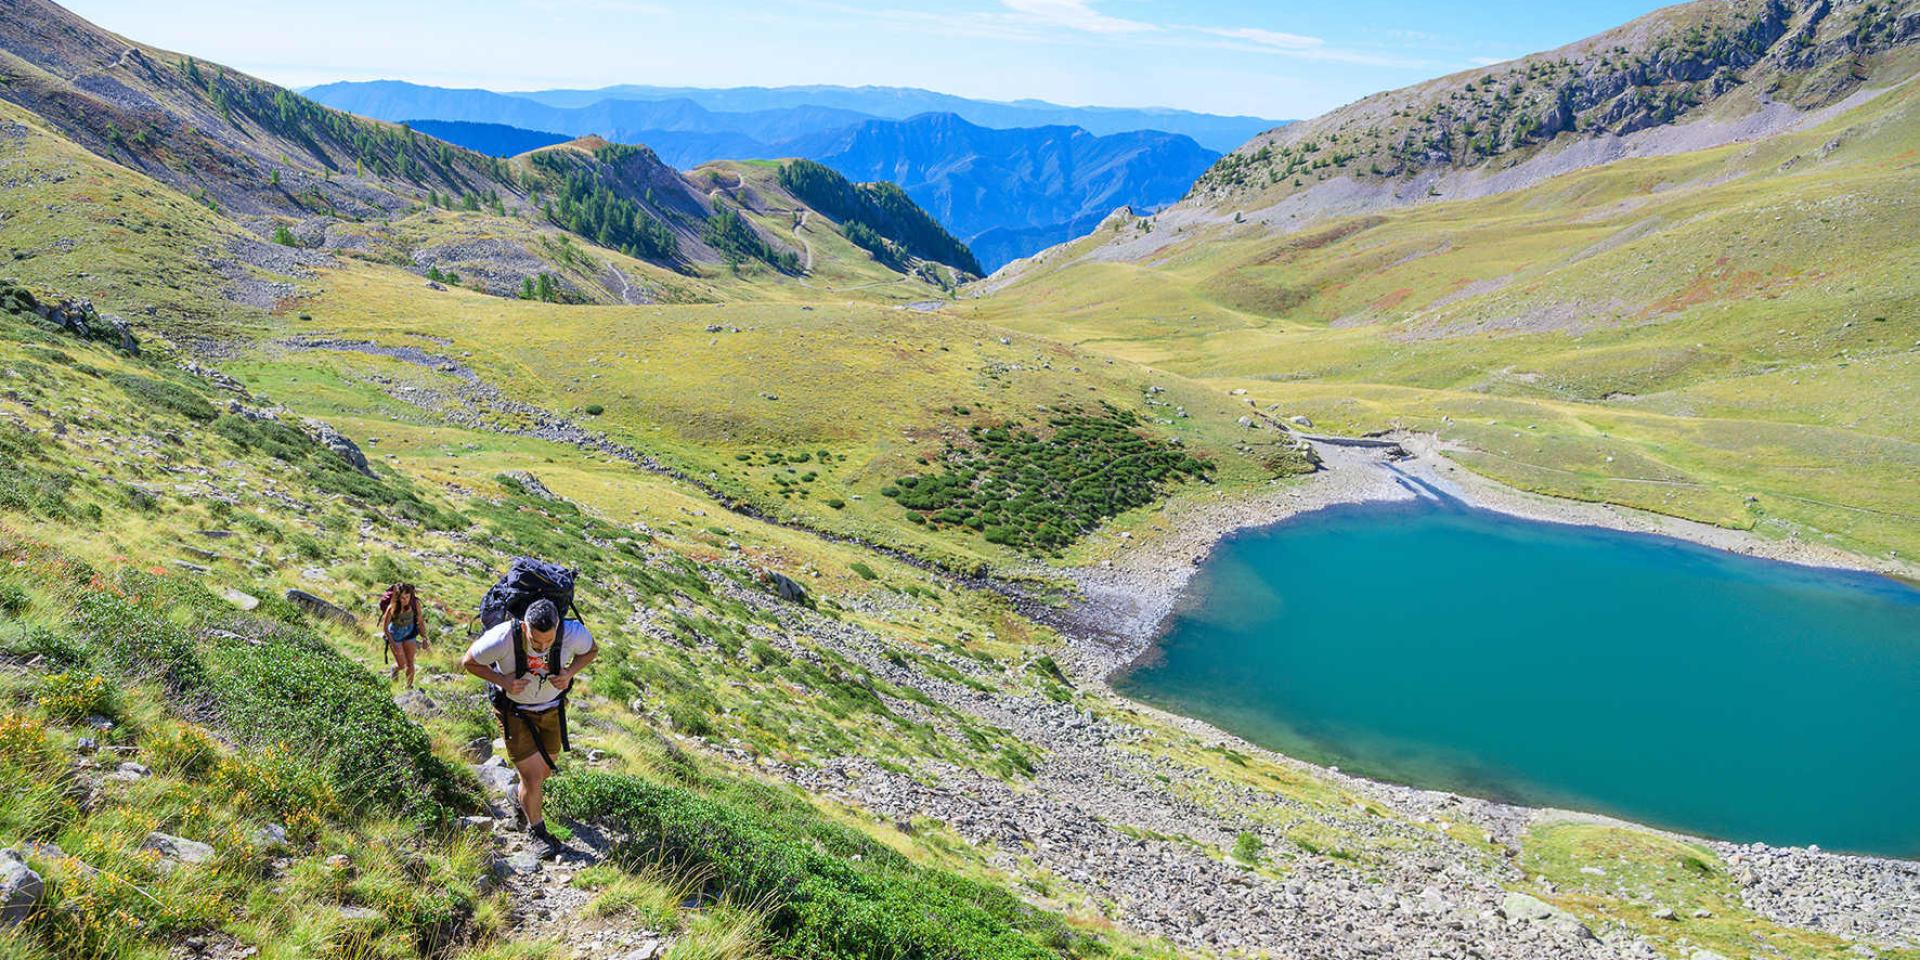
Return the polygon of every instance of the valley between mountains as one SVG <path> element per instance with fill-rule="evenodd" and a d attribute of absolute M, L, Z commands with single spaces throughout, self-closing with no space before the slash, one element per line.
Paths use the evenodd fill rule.
<path fill-rule="evenodd" d="M 501 156 L 337 109 L 222 65 L 124 38 L 45 0 L 0 6 L 0 848 L 0 958 L 533 958 L 1920 958 L 1920 862 L 1677 833 L 1606 817 L 1384 783 L 1304 762 L 1116 694 L 1109 680 L 1149 650 L 1197 564 L 1229 533 L 1338 503 L 1410 501 L 1431 489 L 1514 516 L 1665 534 L 1755 555 L 1920 580 L 1920 86 L 1920 6 L 1906 0 L 1700 0 L 1564 48 L 1398 90 L 1265 133 L 1210 162 L 1166 209 L 1041 217 L 1080 225 L 1075 238 L 988 272 L 967 242 L 979 228 L 882 174 L 799 157 L 706 159 L 683 170 L 644 144 L 573 133 Z M 580 567 L 580 608 L 604 650 L 570 698 L 573 746 L 547 796 L 569 854 L 541 862 L 515 826 L 497 720 L 459 661 L 478 599 L 514 555 Z M 416 690 L 388 683 L 374 601 L 399 580 L 418 584 L 430 626 Z M 1383 600 L 1353 630 L 1413 629 Z M 548 91 L 549 112 L 588 108 L 586 93 Z"/>

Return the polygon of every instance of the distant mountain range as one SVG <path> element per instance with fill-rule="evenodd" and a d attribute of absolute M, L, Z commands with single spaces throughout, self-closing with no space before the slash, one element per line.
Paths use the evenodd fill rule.
<path fill-rule="evenodd" d="M 565 135 L 525 129 L 504 124 L 462 121 L 416 120 L 407 124 L 417 131 L 475 151 L 497 157 L 506 158 L 566 142 L 574 138 Z"/>
<path fill-rule="evenodd" d="M 1220 156 L 1184 136 L 1147 130 L 1098 137 L 1078 127 L 1058 126 L 996 130 L 972 124 L 953 114 L 923 114 L 907 120 L 873 120 L 833 133 L 788 142 L 783 152 L 815 159 L 853 179 L 892 181 L 972 248 L 986 270 L 1052 245 L 1083 225 L 1089 227 L 1118 206 L 1156 207 L 1183 197 L 1194 180 Z"/>
<path fill-rule="evenodd" d="M 1193 181 L 1220 156 L 1192 133 L 1231 147 L 1277 123 L 1259 118 L 1219 117 L 1182 111 L 1063 107 L 1038 101 L 992 103 L 905 88 L 798 87 L 703 90 L 683 88 L 615 87 L 592 91 L 557 90 L 518 94 L 440 88 L 393 81 L 324 84 L 305 91 L 314 100 L 361 115 L 398 122 L 481 152 L 504 156 L 582 135 L 648 146 L 666 163 L 685 170 L 716 159 L 809 158 L 855 180 L 892 180 L 971 246 L 986 270 L 1067 239 L 1122 204 L 1147 212 L 1184 197 Z"/>
<path fill-rule="evenodd" d="M 543 114 L 525 111 L 525 104 L 572 110 L 598 107 L 613 117 L 631 109 L 607 107 L 607 103 L 671 103 L 654 117 L 678 116 L 691 127 L 654 119 L 635 128 L 742 132 L 760 139 L 786 139 L 805 131 L 775 132 L 756 126 L 784 113 L 801 125 L 842 126 L 865 119 L 905 119 L 924 113 L 951 113 L 977 125 L 993 128 L 1075 125 L 1097 136 L 1147 129 L 1188 136 L 1207 149 L 1224 153 L 1287 121 L 1259 117 L 1214 115 L 1167 108 L 1072 107 L 1029 99 L 1007 102 L 979 100 L 915 88 L 820 86 L 705 88 L 622 85 L 587 90 L 559 89 L 501 94 L 483 90 L 439 88 L 395 81 L 329 83 L 300 91 L 322 103 L 376 118 L 398 120 L 409 116 L 504 123 L 537 129 L 608 136 L 605 130 L 563 130 Z M 701 119 L 688 105 L 704 112 L 735 115 L 717 121 Z"/>

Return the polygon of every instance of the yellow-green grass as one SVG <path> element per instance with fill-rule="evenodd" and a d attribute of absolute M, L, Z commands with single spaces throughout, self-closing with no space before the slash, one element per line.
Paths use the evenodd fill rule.
<path fill-rule="evenodd" d="M 1824 539 L 1863 554 L 1920 551 L 1920 489 L 1902 481 L 1920 460 L 1920 258 L 1908 239 L 1920 225 L 1920 92 L 1907 85 L 1812 130 L 1739 146 L 1613 163 L 1494 197 L 1328 221 L 1276 238 L 1248 225 L 1199 226 L 1143 263 L 1074 258 L 1097 247 L 1087 240 L 990 296 L 960 302 L 967 314 L 1175 371 L 1311 417 L 1321 429 L 1363 432 L 1395 427 L 1434 430 L 1464 446 L 1457 459 L 1479 472 L 1544 493 L 1615 502 L 1768 533 Z"/>
<path fill-rule="evenodd" d="M 1146 415 L 1152 433 L 1179 440 L 1216 462 L 1223 485 L 1260 482 L 1274 475 L 1262 462 L 1280 439 L 1276 431 L 1249 431 L 1237 424 L 1246 402 L 1172 376 L 1030 336 L 1008 337 L 998 329 L 963 319 L 866 305 L 729 304 L 583 309 L 491 298 L 465 291 L 428 292 L 409 275 L 365 264 L 323 274 L 324 293 L 282 318 L 279 334 L 338 336 L 424 350 L 468 366 L 512 397 L 552 409 L 778 515 L 914 550 L 962 566 L 1015 559 L 976 535 L 934 532 L 905 523 L 905 513 L 878 493 L 897 477 L 918 470 L 973 425 L 1011 420 L 1043 424 L 1054 410 L 1096 410 L 1102 402 Z M 269 345 L 231 365 L 270 396 L 298 397 L 304 408 L 369 419 L 427 422 L 431 417 L 388 399 L 370 375 L 447 392 L 461 386 L 456 376 L 356 352 L 277 350 Z M 770 452 L 815 458 L 805 469 L 765 463 Z"/>
<path fill-rule="evenodd" d="M 147 307 L 177 335 L 232 334 L 239 310 L 219 297 L 227 281 L 208 261 L 226 256 L 229 243 L 246 235 L 208 209 L 144 175 L 99 158 L 41 126 L 33 115 L 10 103 L 0 102 L 0 126 L 18 133 L 0 133 L 0 180 L 8 184 L 0 194 L 0 275 L 48 293 L 94 300 L 105 310 L 118 310 L 137 322 L 150 322 Z"/>
<path fill-rule="evenodd" d="M 1551 881 L 1554 891 L 1543 894 L 1535 885 L 1522 888 L 1572 912 L 1598 929 L 1618 925 L 1652 941 L 1666 956 L 1687 957 L 1703 949 L 1734 960 L 1751 957 L 1834 958 L 1858 956 L 1854 946 L 1843 938 L 1769 922 L 1746 907 L 1728 865 L 1707 848 L 1640 828 L 1572 821 L 1538 823 L 1522 837 L 1519 863 L 1531 876 Z M 1920 951 L 1895 949 L 1877 953 L 1882 957 L 1909 958 L 1920 956 Z M 1654 915 L 1662 909 L 1672 912 L 1670 918 Z"/>
<path fill-rule="evenodd" d="M 315 590 L 363 614 L 383 579 L 399 574 L 422 583 L 441 644 L 423 657 L 423 675 L 452 674 L 461 632 L 443 620 L 477 595 L 502 559 L 490 534 L 503 489 L 489 478 L 459 475 L 442 484 L 443 467 L 427 466 L 408 481 L 425 495 L 475 521 L 471 545 L 427 529 L 381 526 L 376 508 L 309 488 L 298 471 L 232 446 L 196 421 L 140 405 L 111 385 L 112 374 L 166 375 L 163 369 L 93 346 L 13 327 L 20 338 L 0 342 L 0 363 L 16 369 L 35 363 L 35 407 L 90 410 L 64 438 L 44 437 L 31 465 L 68 469 L 87 464 L 60 517 L 8 511 L 7 542 L 51 542 L 104 568 L 131 562 L 218 589 L 234 585 L 270 599 L 288 582 Z M 985 674 L 985 684 L 1015 688 L 1029 681 L 1014 666 L 1046 637 L 1002 626 L 996 640 L 952 640 L 964 629 L 979 637 L 1010 614 L 991 596 L 958 593 L 884 556 L 753 521 L 720 518 L 716 507 L 661 479 L 628 477 L 569 448 L 475 434 L 464 444 L 452 428 L 385 423 L 382 444 L 370 446 L 386 474 L 436 462 L 418 449 L 475 446 L 475 471 L 534 469 L 565 495 L 609 503 L 609 515 L 660 516 L 655 544 L 696 561 L 730 559 L 733 553 L 692 523 L 668 532 L 666 514 L 682 502 L 727 525 L 745 550 L 830 571 L 807 584 L 830 607 L 841 589 L 892 596 L 914 588 L 910 602 L 853 618 L 899 647 L 906 663 L 932 665 L 921 652 L 960 653 L 1005 665 Z M 770 671 L 756 648 L 733 652 L 701 642 L 688 650 L 711 694 L 713 738 L 745 735 L 750 748 L 796 761 L 825 752 L 841 755 L 868 750 L 894 764 L 926 757 L 1006 772 L 1003 758 L 1022 749 L 1004 734 L 924 704 L 910 711 L 939 725 L 942 735 L 931 739 L 905 725 L 895 737 L 871 716 L 849 713 L 827 677 L 816 688 Z M 323 951 L 343 937 L 379 956 L 402 952 L 383 922 L 336 918 L 331 903 L 426 894 L 386 870 L 360 870 L 352 883 L 301 860 L 297 897 L 262 886 L 205 888 L 207 914 L 240 917 L 224 929 L 273 957 Z M 651 717 L 627 711 L 615 668 L 624 658 L 672 659 L 679 643 L 628 628 L 635 612 L 658 619 L 668 611 L 628 609 L 608 587 L 634 573 L 602 563 L 591 570 L 594 626 L 610 651 L 576 695 L 578 745 L 606 751 L 605 768 L 681 777 L 689 760 L 664 745 Z M 151 507 L 136 510 L 109 498 L 114 486 L 214 463 L 241 504 L 215 508 L 204 495 L 162 490 Z M 827 810 L 827 815 L 918 851 L 918 857 L 994 882 L 985 854 L 938 831 L 910 839 L 871 818 Z M 486 711 L 465 709 L 436 682 L 428 685 L 444 711 L 422 718 L 441 756 L 452 756 L 469 738 L 492 733 Z M 337 818 L 303 859 L 395 846 L 393 834 L 373 821 Z M 159 691 L 127 686 L 121 692 L 128 735 L 170 737 L 176 726 Z M 0 577 L 32 621 L 56 629 L 63 623 L 56 597 L 35 585 L 46 579 L 27 567 L 7 566 Z M 671 601 L 675 611 L 709 617 L 716 636 L 757 622 L 747 611 L 680 586 Z M 127 450 L 148 435 L 178 434 L 178 450 L 164 466 L 128 457 L 88 459 L 91 450 Z M 367 630 L 319 625 L 326 642 L 378 670 L 381 656 Z M 734 943 L 736 927 L 718 928 L 703 912 L 676 920 L 688 946 Z M 504 910 L 495 900 L 481 899 L 474 919 L 482 941 L 500 931 Z M 807 637 L 792 638 L 823 662 L 851 672 L 839 650 Z M 1114 943 L 1132 940 L 1106 931 L 1096 911 L 1078 921 Z M 210 567 L 188 575 L 165 561 L 171 556 Z M 136 939 L 114 948 L 131 957 L 152 946 Z M 0 409 L 8 418 L 36 416 L 9 400 Z M 315 388 L 316 412 L 332 415 L 325 388 Z M 208 529 L 237 529 L 238 539 L 202 539 Z M 873 581 L 846 571 L 855 561 L 877 573 Z M 209 543 L 221 560 L 184 549 Z M 56 348 L 77 362 L 59 365 L 49 357 Z M 176 789 L 170 774 L 152 788 Z M 302 571 L 311 566 L 324 572 L 316 582 Z M 1150 944 L 1135 953 L 1169 955 Z M 138 843 L 131 831 L 114 843 Z M 184 390 L 207 390 L 181 379 Z M 665 690 L 647 692 L 656 705 Z M 101 505 L 98 518 L 81 508 Z"/>

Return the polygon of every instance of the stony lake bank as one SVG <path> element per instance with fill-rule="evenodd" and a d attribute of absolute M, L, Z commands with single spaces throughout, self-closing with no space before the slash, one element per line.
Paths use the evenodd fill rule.
<path fill-rule="evenodd" d="M 1125 699 L 1108 682 L 1152 647 L 1196 570 L 1222 537 L 1329 506 L 1441 496 L 1520 518 L 1666 536 L 1755 557 L 1917 579 L 1920 569 L 1897 561 L 1866 559 L 1815 543 L 1780 541 L 1622 508 L 1542 497 L 1506 488 L 1447 461 L 1431 437 L 1407 437 L 1395 448 L 1317 444 L 1326 466 L 1315 475 L 1247 498 L 1175 502 L 1159 532 L 1126 544 L 1102 563 L 1073 571 L 1082 598 L 1046 616 L 1070 640 L 1061 664 L 1077 682 L 1168 729 L 1326 781 L 1393 812 L 1392 820 L 1469 830 L 1507 857 L 1490 865 L 1463 849 L 1447 853 L 1383 843 L 1377 848 L 1391 865 L 1380 883 L 1353 885 L 1348 871 L 1321 858 L 1298 858 L 1284 882 L 1123 831 L 1115 838 L 1116 823 L 1228 846 L 1236 833 L 1258 827 L 1273 798 L 1211 784 L 1224 800 L 1200 804 L 1167 797 L 1148 780 L 1174 772 L 1141 763 L 1140 732 L 1109 721 L 1057 716 L 1057 704 L 966 702 L 1045 746 L 1050 754 L 1030 792 L 1009 791 L 989 783 L 928 789 L 877 770 L 808 771 L 801 782 L 857 799 L 875 809 L 953 816 L 999 842 L 1037 835 L 1039 859 L 1090 889 L 1140 907 L 1133 921 L 1184 943 L 1218 948 L 1275 950 L 1282 956 L 1661 956 L 1674 951 L 1617 925 L 1583 922 L 1547 902 L 1554 884 L 1527 873 L 1512 855 L 1530 829 L 1562 823 L 1626 826 L 1710 850 L 1722 861 L 1746 910 L 1785 927 L 1847 937 L 1854 955 L 1920 948 L 1920 862 L 1688 837 L 1589 813 L 1519 806 L 1361 778 L 1266 750 L 1208 724 Z M 1677 955 L 1707 960 L 1726 954 L 1690 947 Z M 1144 864 L 1120 852 L 1143 845 Z M 1391 836 L 1401 824 L 1378 824 L 1381 837 Z M 1386 935 L 1396 922 L 1419 927 Z M 1370 615 L 1356 611 L 1356 628 Z"/>

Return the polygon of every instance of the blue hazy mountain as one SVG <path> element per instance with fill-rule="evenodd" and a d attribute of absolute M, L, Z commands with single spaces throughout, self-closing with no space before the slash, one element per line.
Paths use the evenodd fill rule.
<path fill-rule="evenodd" d="M 507 157 L 569 141 L 573 138 L 566 135 L 526 129 L 503 124 L 462 121 L 428 120 L 411 120 L 407 125 L 424 134 L 492 156 Z"/>
<path fill-rule="evenodd" d="M 952 113 L 972 123 L 988 127 L 1077 126 L 1097 136 L 1145 129 L 1187 135 L 1204 147 L 1222 152 L 1236 148 L 1252 137 L 1284 122 L 1260 117 L 1217 115 L 1167 108 L 1072 107 L 1031 99 L 1004 102 L 973 99 L 916 88 L 823 86 L 708 88 L 621 85 L 597 89 L 530 91 L 511 95 L 553 106 L 580 107 L 606 100 L 687 100 L 713 111 L 750 112 L 810 106 L 835 108 L 887 119 L 904 119 L 924 113 Z"/>
<path fill-rule="evenodd" d="M 514 94 L 430 87 L 395 81 L 326 84 L 305 92 L 324 104 L 379 119 L 404 122 L 460 145 L 501 156 L 522 152 L 512 147 L 596 135 L 618 142 L 646 145 L 669 165 L 686 170 L 711 160 L 801 157 L 817 160 L 855 181 L 894 181 L 949 230 L 972 246 L 986 270 L 1074 237 L 1121 204 L 1148 211 L 1179 199 L 1220 154 L 1181 132 L 1132 128 L 1102 135 L 1075 124 L 1037 122 L 1047 116 L 1092 116 L 1086 110 L 1039 103 L 991 104 L 906 88 L 746 88 L 712 91 L 635 88 Z M 976 113 L 1035 122 L 1008 127 L 983 124 L 955 111 L 920 112 L 903 117 L 876 116 L 847 108 L 850 103 L 891 112 L 926 103 L 965 103 Z M 1108 124 L 1163 115 L 1203 117 L 1178 111 L 1094 111 Z M 617 99 L 641 89 L 690 94 L 660 99 Z M 1267 129 L 1273 122 L 1248 119 L 1246 129 Z M 797 102 L 810 94 L 826 103 Z"/>

